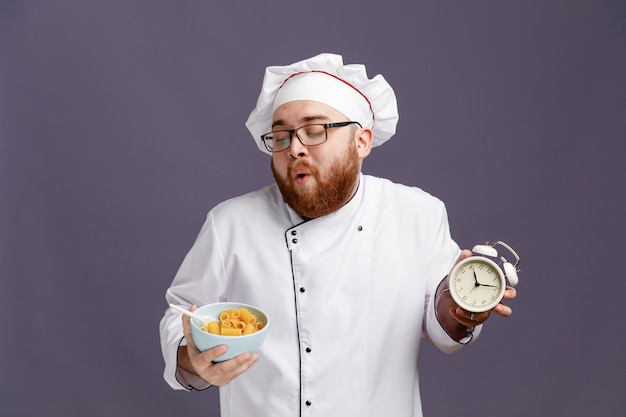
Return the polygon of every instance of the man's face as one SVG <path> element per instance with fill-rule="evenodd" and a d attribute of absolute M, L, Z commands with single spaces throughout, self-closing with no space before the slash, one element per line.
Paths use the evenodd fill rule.
<path fill-rule="evenodd" d="M 351 198 L 356 189 L 358 178 L 363 157 L 357 149 L 357 134 L 351 126 L 328 129 L 326 143 L 308 147 L 303 145 L 294 135 L 288 150 L 272 154 L 272 171 L 286 203 L 303 218 L 316 218 L 338 210 Z M 343 122 L 348 120 L 345 116 L 327 105 L 313 101 L 295 101 L 286 103 L 277 108 L 274 113 L 272 130 L 295 129 L 307 124 Z"/>

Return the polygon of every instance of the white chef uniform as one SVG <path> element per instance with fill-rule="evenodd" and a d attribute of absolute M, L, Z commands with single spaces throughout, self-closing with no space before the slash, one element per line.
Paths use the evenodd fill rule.
<path fill-rule="evenodd" d="M 461 250 L 451 238 L 445 208 L 442 202 L 424 191 L 362 174 L 356 194 L 344 207 L 329 215 L 306 222 L 286 206 L 276 184 L 227 201 L 210 211 L 197 239 L 181 266 L 165 297 L 169 303 L 202 305 L 220 301 L 236 301 L 258 306 L 269 314 L 271 323 L 257 363 L 245 373 L 220 389 L 222 417 L 365 416 L 419 417 L 421 412 L 417 366 L 420 340 L 424 336 L 444 352 L 452 352 L 463 346 L 447 335 L 435 316 L 434 295 L 437 286 L 449 271 Z M 165 379 L 175 389 L 205 388 L 200 380 L 176 368 L 176 352 L 183 335 L 180 313 L 168 309 L 161 323 L 161 340 L 165 363 Z"/>

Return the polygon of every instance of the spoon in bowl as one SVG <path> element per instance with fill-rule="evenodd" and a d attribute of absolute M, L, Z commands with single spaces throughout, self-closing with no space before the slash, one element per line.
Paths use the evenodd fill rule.
<path fill-rule="evenodd" d="M 210 322 L 215 321 L 219 321 L 219 320 L 211 316 L 200 316 L 199 314 L 190 311 L 181 306 L 173 304 L 169 304 L 170 307 L 182 313 L 183 314 L 195 319 L 199 320 L 201 322 L 205 325 Z"/>

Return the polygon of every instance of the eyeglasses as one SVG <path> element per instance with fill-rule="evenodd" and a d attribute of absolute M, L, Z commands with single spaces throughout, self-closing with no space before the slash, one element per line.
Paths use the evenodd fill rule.
<path fill-rule="evenodd" d="M 271 152 L 282 152 L 290 147 L 292 138 L 295 133 L 299 141 L 305 146 L 317 146 L 327 141 L 327 129 L 342 127 L 355 124 L 361 127 L 360 123 L 353 121 L 324 124 L 312 124 L 303 126 L 296 129 L 288 130 L 281 130 L 273 131 L 260 136 L 267 150 Z"/>

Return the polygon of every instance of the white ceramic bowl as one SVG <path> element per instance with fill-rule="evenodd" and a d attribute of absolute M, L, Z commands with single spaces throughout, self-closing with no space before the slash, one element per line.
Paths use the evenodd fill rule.
<path fill-rule="evenodd" d="M 263 342 L 265 338 L 270 322 L 268 317 L 263 311 L 256 307 L 246 304 L 234 302 L 220 302 L 199 307 L 195 313 L 201 316 L 205 316 L 219 317 L 220 313 L 225 310 L 246 308 L 257 317 L 257 321 L 262 322 L 265 326 L 260 330 L 252 334 L 233 336 L 223 336 L 210 333 L 201 329 L 202 324 L 199 320 L 191 319 L 191 325 L 192 335 L 194 342 L 200 351 L 205 351 L 221 345 L 227 346 L 228 350 L 225 354 L 215 359 L 214 362 L 219 362 L 231 359 L 243 353 L 248 352 L 252 353 L 256 352 Z"/>

